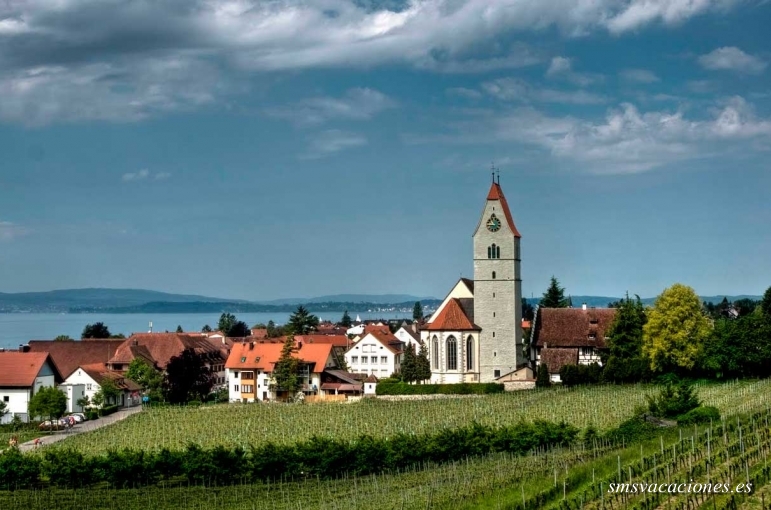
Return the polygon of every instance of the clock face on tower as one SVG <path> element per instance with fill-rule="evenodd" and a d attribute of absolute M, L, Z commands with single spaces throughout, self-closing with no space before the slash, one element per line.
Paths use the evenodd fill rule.
<path fill-rule="evenodd" d="M 492 214 L 488 220 L 486 224 L 487 229 L 492 232 L 497 232 L 501 227 L 501 221 L 497 218 L 495 214 Z"/>

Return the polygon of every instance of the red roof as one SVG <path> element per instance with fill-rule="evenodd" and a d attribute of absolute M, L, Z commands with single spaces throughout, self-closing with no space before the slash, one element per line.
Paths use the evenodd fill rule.
<path fill-rule="evenodd" d="M 283 347 L 283 343 L 273 342 L 241 342 L 233 345 L 225 366 L 229 369 L 250 369 L 271 372 L 275 364 L 279 361 Z M 299 350 L 293 352 L 292 356 L 308 363 L 314 364 L 313 372 L 320 373 L 326 368 L 326 363 L 330 356 L 333 348 L 333 344 L 311 343 L 303 343 Z"/>
<path fill-rule="evenodd" d="M 129 379 L 126 379 L 122 373 L 106 370 L 102 364 L 92 364 L 79 367 L 88 374 L 97 384 L 102 385 L 104 380 L 109 379 L 113 381 L 119 389 L 131 391 L 137 391 L 141 390 L 141 386 Z"/>
<path fill-rule="evenodd" d="M 0 352 L 0 387 L 31 387 L 35 384 L 35 380 L 45 364 L 48 363 L 53 372 L 56 383 L 62 381 L 60 373 L 47 352 Z"/>
<path fill-rule="evenodd" d="M 500 202 L 502 208 L 509 227 L 513 234 L 517 237 L 521 237 L 515 225 L 508 205 L 506 199 L 500 186 L 498 183 L 493 182 L 487 197 L 488 201 L 494 200 Z"/>
<path fill-rule="evenodd" d="M 58 341 L 46 340 L 32 340 L 28 342 L 30 352 L 46 352 L 50 354 L 51 358 L 65 380 L 81 365 L 100 363 L 104 364 L 114 356 L 125 340 L 121 339 L 89 339 L 87 340 Z"/>
<path fill-rule="evenodd" d="M 334 335 L 314 334 L 312 335 L 301 335 L 295 336 L 295 340 L 299 342 L 305 343 L 328 344 L 339 347 L 349 347 L 350 341 L 346 335 Z"/>
<path fill-rule="evenodd" d="M 200 335 L 180 333 L 136 333 L 123 342 L 127 345 L 139 345 L 145 347 L 157 364 L 160 369 L 164 369 L 172 357 L 179 356 L 185 349 L 193 349 L 197 354 L 202 355 L 214 360 L 225 358 L 220 348 L 208 338 Z"/>
<path fill-rule="evenodd" d="M 602 349 L 607 347 L 605 336 L 614 321 L 616 310 L 611 308 L 590 308 L 586 310 L 579 308 L 539 308 L 536 320 L 535 329 L 536 346 L 552 348 L 563 347 L 585 347 L 589 346 Z"/>
<path fill-rule="evenodd" d="M 481 328 L 471 322 L 463 310 L 457 298 L 452 298 L 445 306 L 435 320 L 423 328 L 429 330 L 457 331 L 476 330 L 481 330 Z"/>

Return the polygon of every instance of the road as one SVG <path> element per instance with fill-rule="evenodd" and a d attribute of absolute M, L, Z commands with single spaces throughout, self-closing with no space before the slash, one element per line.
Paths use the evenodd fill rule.
<path fill-rule="evenodd" d="M 98 419 L 77 424 L 69 431 L 62 431 L 56 432 L 52 435 L 42 436 L 40 439 L 43 446 L 63 440 L 73 435 L 98 429 L 121 420 L 142 410 L 142 405 L 134 407 L 120 410 L 110 415 Z M 20 444 L 19 447 L 22 452 L 30 451 L 35 448 L 34 440 Z"/>

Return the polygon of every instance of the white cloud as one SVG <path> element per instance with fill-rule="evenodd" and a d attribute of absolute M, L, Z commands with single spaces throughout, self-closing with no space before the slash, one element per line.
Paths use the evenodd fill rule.
<path fill-rule="evenodd" d="M 11 222 L 5 221 L 0 221 L 0 241 L 11 241 L 28 233 L 28 229 L 17 224 Z"/>
<path fill-rule="evenodd" d="M 619 76 L 626 81 L 646 84 L 660 81 L 660 78 L 656 74 L 649 70 L 643 69 L 626 69 L 619 72 Z"/>
<path fill-rule="evenodd" d="M 771 120 L 757 117 L 750 105 L 739 96 L 724 101 L 708 112 L 708 116 L 701 118 L 688 118 L 683 111 L 641 111 L 634 105 L 625 103 L 608 111 L 604 119 L 598 120 L 551 116 L 531 107 L 518 107 L 508 111 L 495 111 L 482 118 L 475 117 L 455 124 L 456 133 L 439 137 L 407 140 L 413 143 L 501 143 L 509 147 L 513 142 L 543 151 L 572 168 L 598 174 L 618 174 L 642 172 L 674 163 L 716 156 L 746 149 L 749 144 L 753 146 L 768 146 L 771 141 Z"/>
<path fill-rule="evenodd" d="M 343 96 L 338 98 L 325 96 L 306 99 L 292 105 L 270 108 L 266 110 L 269 115 L 290 120 L 299 125 L 314 125 L 337 119 L 358 120 L 369 119 L 382 111 L 397 106 L 395 101 L 377 90 L 366 88 L 355 88 L 347 91 Z"/>
<path fill-rule="evenodd" d="M 125 182 L 139 181 L 150 180 L 163 180 L 167 179 L 171 177 L 171 173 L 167 172 L 160 172 L 154 174 L 147 169 L 141 169 L 136 172 L 126 173 L 122 175 L 122 180 Z"/>
<path fill-rule="evenodd" d="M 326 156 L 349 149 L 365 145 L 369 142 L 365 136 L 355 133 L 335 129 L 331 129 L 320 132 L 309 139 L 309 144 L 307 152 L 302 157 L 305 159 L 314 159 Z"/>
<path fill-rule="evenodd" d="M 547 76 L 553 76 L 558 74 L 565 73 L 571 71 L 572 64 L 569 58 L 558 56 L 553 57 L 547 70 Z"/>
<path fill-rule="evenodd" d="M 477 90 L 461 87 L 456 87 L 452 88 L 449 88 L 444 91 L 449 96 L 461 97 L 469 99 L 478 99 L 482 97 L 482 93 Z"/>
<path fill-rule="evenodd" d="M 584 87 L 604 80 L 604 76 L 599 74 L 593 73 L 576 72 L 573 68 L 573 60 L 569 58 L 560 56 L 552 57 L 552 59 L 546 73 L 546 77 L 554 79 L 562 79 L 579 86 Z"/>
<path fill-rule="evenodd" d="M 726 9 L 743 0 L 485 0 L 411 0 L 394 9 L 351 0 L 284 0 L 267 2 L 259 0 L 159 0 L 152 2 L 97 2 L 90 0 L 28 1 L 0 2 L 0 120 L 30 124 L 80 120 L 133 121 L 161 114 L 199 108 L 241 90 L 245 70 L 264 72 L 326 67 L 343 68 L 404 64 L 436 72 L 481 72 L 526 66 L 543 60 L 539 54 L 521 43 L 504 52 L 479 50 L 497 37 L 540 32 L 554 27 L 566 36 L 580 36 L 598 31 L 616 33 L 641 29 L 652 24 L 673 25 L 707 12 Z M 593 81 L 592 75 L 570 74 L 572 82 L 583 86 Z"/>
<path fill-rule="evenodd" d="M 582 90 L 575 90 L 565 91 L 532 86 L 523 80 L 516 78 L 503 78 L 483 83 L 481 87 L 487 94 L 500 100 L 508 101 L 556 103 L 575 104 L 600 104 L 608 101 L 605 97 Z"/>
<path fill-rule="evenodd" d="M 736 47 L 721 47 L 707 54 L 703 55 L 698 58 L 699 63 L 705 68 L 711 70 L 729 70 L 744 73 L 751 73 L 755 74 L 760 73 L 767 67 L 767 63 L 759 58 L 748 54 Z"/>

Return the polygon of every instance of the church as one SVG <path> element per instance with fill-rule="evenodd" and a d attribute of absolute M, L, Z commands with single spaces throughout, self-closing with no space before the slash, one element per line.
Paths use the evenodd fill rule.
<path fill-rule="evenodd" d="M 515 225 L 511 212 L 498 180 L 493 180 L 473 236 L 474 279 L 461 278 L 421 329 L 421 340 L 427 347 L 432 374 L 431 383 L 493 382 L 505 379 L 521 368 L 529 365 L 521 327 L 521 257 L 520 246 L 521 236 Z"/>

